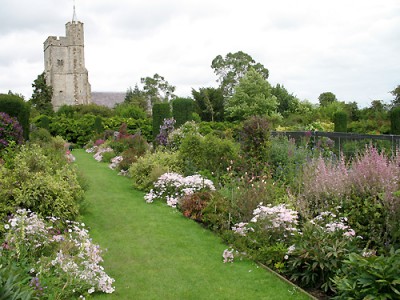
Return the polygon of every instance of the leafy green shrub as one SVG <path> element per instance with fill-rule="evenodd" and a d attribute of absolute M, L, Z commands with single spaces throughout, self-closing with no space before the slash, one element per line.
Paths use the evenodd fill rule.
<path fill-rule="evenodd" d="M 93 126 L 93 128 L 94 132 L 98 134 L 103 132 L 104 130 L 103 121 L 102 123 L 102 118 L 100 116 L 96 116 Z"/>
<path fill-rule="evenodd" d="M 129 118 L 115 117 L 104 119 L 103 120 L 104 127 L 106 131 L 118 131 L 121 125 L 121 124 L 125 123 L 127 127 L 127 134 L 140 134 L 149 142 L 153 140 L 152 131 L 152 123 L 151 119 L 145 118 L 147 119 L 137 119 Z"/>
<path fill-rule="evenodd" d="M 0 205 L 0 218 L 1 218 L 13 211 L 15 207 L 25 208 L 36 212 L 44 216 L 49 216 L 56 215 L 63 218 L 75 219 L 79 213 L 79 205 L 83 199 L 83 191 L 78 181 L 76 173 L 70 165 L 67 165 L 66 160 L 60 160 L 62 153 L 54 154 L 54 158 L 49 155 L 50 151 L 45 156 L 45 151 L 36 145 L 22 147 L 20 152 L 16 154 L 10 167 L 0 167 L 0 183 L 2 187 L 0 191 L 0 198 L 3 200 Z"/>
<path fill-rule="evenodd" d="M 271 125 L 265 118 L 258 116 L 254 116 L 244 121 L 242 129 L 240 131 L 240 142 L 242 155 L 245 160 L 245 164 L 249 172 L 259 175 L 264 172 L 265 164 L 267 160 L 267 151 L 268 143 L 270 136 Z"/>
<path fill-rule="evenodd" d="M 185 123 L 192 120 L 192 115 L 194 111 L 195 106 L 195 102 L 190 98 L 177 98 L 172 101 L 172 115 L 173 117 L 176 121 L 176 128 L 178 128 Z"/>
<path fill-rule="evenodd" d="M 3 112 L 9 115 L 9 116 L 17 118 L 18 121 L 22 128 L 24 138 L 26 141 L 29 137 L 29 130 L 30 120 L 29 122 L 30 114 L 30 107 L 28 103 L 23 100 L 23 99 L 16 95 L 8 94 L 0 94 L 0 112 Z"/>
<path fill-rule="evenodd" d="M 350 253 L 344 263 L 337 276 L 335 276 L 334 283 L 336 284 L 337 296 L 333 298 L 338 300 L 357 299 L 399 299 L 400 291 L 400 249 L 396 251 L 392 250 L 388 256 L 383 256 L 368 255 L 362 256 L 356 253 Z"/>
<path fill-rule="evenodd" d="M 147 115 L 145 111 L 141 108 L 139 106 L 128 103 L 122 103 L 115 106 L 114 111 L 116 115 L 125 118 L 142 119 L 146 119 Z"/>
<path fill-rule="evenodd" d="M 227 230 L 230 230 L 232 223 L 231 216 L 230 212 L 231 212 L 229 204 L 229 200 L 221 194 L 217 192 L 212 192 L 211 197 L 206 206 L 202 211 L 202 217 L 203 224 L 212 230 L 216 232 L 220 232 L 221 233 Z"/>
<path fill-rule="evenodd" d="M 334 127 L 334 131 L 337 132 L 347 132 L 347 124 L 348 116 L 346 112 L 342 111 L 337 111 L 339 112 L 334 113 L 333 117 Z"/>
<path fill-rule="evenodd" d="M 0 299 L 16 299 L 27 300 L 31 299 L 34 292 L 33 288 L 30 287 L 29 284 L 31 280 L 31 276 L 29 276 L 24 268 L 18 268 L 15 263 L 10 262 L 0 251 Z"/>
<path fill-rule="evenodd" d="M 102 105 L 98 105 L 93 103 L 91 104 L 86 104 L 76 105 L 72 106 L 75 112 L 75 114 L 83 116 L 84 115 L 91 115 L 105 117 L 105 118 L 113 116 L 113 112 L 111 108 Z"/>
<path fill-rule="evenodd" d="M 109 151 L 111 152 L 103 152 L 102 155 L 102 162 L 110 163 L 112 158 L 114 158 L 116 155 L 117 154 L 113 151 Z"/>
<path fill-rule="evenodd" d="M 40 128 L 43 128 L 49 130 L 50 124 L 52 122 L 52 118 L 46 115 L 39 115 L 34 119 L 34 123 Z"/>
<path fill-rule="evenodd" d="M 51 142 L 52 141 L 52 137 L 50 133 L 47 129 L 43 128 L 39 128 L 30 132 L 30 142 L 39 144 L 40 145 L 45 145 Z"/>
<path fill-rule="evenodd" d="M 132 179 L 134 188 L 144 191 L 149 191 L 156 180 L 163 174 L 167 172 L 174 172 L 181 173 L 182 171 L 181 163 L 178 156 L 178 153 L 174 152 L 162 151 L 160 150 L 153 153 L 148 152 L 131 165 L 129 169 L 129 172 Z"/>
<path fill-rule="evenodd" d="M 93 128 L 96 116 L 92 115 L 86 115 L 78 119 L 70 118 L 63 115 L 54 118 L 50 125 L 50 133 L 54 136 L 58 135 L 62 137 L 66 140 L 75 144 L 82 146 L 86 144 L 90 140 L 94 133 Z"/>
<path fill-rule="evenodd" d="M 225 173 L 230 164 L 231 161 L 235 161 L 238 157 L 239 150 L 237 144 L 233 141 L 229 139 L 222 139 L 213 135 L 209 135 L 205 137 L 198 135 L 187 135 L 182 141 L 180 149 L 180 158 L 185 169 L 185 174 L 191 174 L 202 171 L 206 171 L 211 174 L 218 177 Z"/>
<path fill-rule="evenodd" d="M 72 118 L 74 116 L 76 109 L 75 111 L 75 106 L 69 105 L 63 105 L 57 110 L 56 114 L 57 116 L 61 116 L 64 115 L 65 117 Z"/>
<path fill-rule="evenodd" d="M 271 137 L 268 149 L 268 164 L 271 169 L 273 178 L 276 180 L 283 182 L 291 186 L 294 186 L 301 173 L 303 168 L 311 154 L 305 147 L 297 146 L 294 139 L 289 139 L 285 136 L 279 135 L 275 137 Z"/>
<path fill-rule="evenodd" d="M 153 138 L 156 138 L 160 131 L 160 125 L 161 127 L 165 119 L 167 119 L 171 117 L 171 111 L 170 104 L 168 103 L 156 103 L 153 105 L 152 112 L 153 121 L 152 126 L 153 134 Z"/>
<path fill-rule="evenodd" d="M 390 129 L 391 134 L 400 135 L 400 106 L 397 106 L 392 109 L 390 113 L 391 129 L 391 131 Z"/>
<path fill-rule="evenodd" d="M 346 223 L 346 218 L 340 217 L 333 213 L 327 212 L 323 212 L 312 220 L 308 221 L 302 226 L 301 233 L 294 236 L 293 246 L 288 251 L 287 255 L 286 270 L 291 279 L 302 286 L 322 289 L 326 292 L 330 292 L 334 291 L 334 286 L 332 280 L 337 272 L 342 266 L 343 262 L 349 253 L 356 250 L 356 244 L 357 240 L 354 230 Z"/>
<path fill-rule="evenodd" d="M 188 135 L 200 135 L 198 125 L 193 121 L 189 121 L 180 126 L 179 128 L 172 131 L 168 136 L 168 140 L 167 145 L 168 149 L 175 151 L 179 149 L 182 143 L 182 140 Z"/>

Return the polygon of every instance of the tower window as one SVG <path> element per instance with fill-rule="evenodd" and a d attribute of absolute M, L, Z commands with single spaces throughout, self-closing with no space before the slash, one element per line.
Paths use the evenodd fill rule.
<path fill-rule="evenodd" d="M 58 59 L 57 62 L 57 66 L 62 67 L 64 65 L 64 61 L 62 59 Z"/>

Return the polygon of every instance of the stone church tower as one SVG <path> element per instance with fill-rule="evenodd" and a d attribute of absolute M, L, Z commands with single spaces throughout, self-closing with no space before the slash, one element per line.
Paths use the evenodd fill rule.
<path fill-rule="evenodd" d="M 75 9 L 72 22 L 66 24 L 66 37 L 58 37 L 52 36 L 48 37 L 44 43 L 44 53 L 45 73 L 46 83 L 53 88 L 53 92 L 52 103 L 54 110 L 58 110 L 62 105 L 72 105 L 87 104 L 91 103 L 91 87 L 88 80 L 88 72 L 85 67 L 84 52 L 84 34 L 83 23 L 75 20 Z"/>

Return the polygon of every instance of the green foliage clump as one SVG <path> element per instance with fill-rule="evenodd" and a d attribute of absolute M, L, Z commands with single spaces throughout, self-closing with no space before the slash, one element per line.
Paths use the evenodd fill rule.
<path fill-rule="evenodd" d="M 346 112 L 342 111 L 337 111 L 339 112 L 334 113 L 333 117 L 334 127 L 334 131 L 337 132 L 347 132 L 347 126 L 348 116 Z"/>
<path fill-rule="evenodd" d="M 306 163 L 311 154 L 305 146 L 298 146 L 294 139 L 289 139 L 285 136 L 279 135 L 275 137 L 271 137 L 268 147 L 268 156 L 267 161 L 272 173 L 272 177 L 276 180 L 291 186 L 296 183 L 301 176 L 299 176 L 302 172 L 303 167 Z"/>
<path fill-rule="evenodd" d="M 93 103 L 91 104 L 84 104 L 72 106 L 75 113 L 77 115 L 81 116 L 91 114 L 89 115 L 100 116 L 105 118 L 109 117 L 112 117 L 114 114 L 111 108 L 102 105 L 98 105 Z"/>
<path fill-rule="evenodd" d="M 397 106 L 392 109 L 390 113 L 391 127 L 391 134 L 400 135 L 400 106 Z"/>
<path fill-rule="evenodd" d="M 164 119 L 167 119 L 171 117 L 171 111 L 170 104 L 168 103 L 164 102 L 162 103 L 156 103 L 153 105 L 152 112 L 153 121 L 152 125 L 153 131 L 153 138 L 156 138 L 157 136 L 160 132 L 160 128 L 164 122 Z"/>
<path fill-rule="evenodd" d="M 398 299 L 400 294 L 400 250 L 394 251 L 392 250 L 388 256 L 376 256 L 372 253 L 365 252 L 363 256 L 356 253 L 349 254 L 348 258 L 343 262 L 343 266 L 337 276 L 335 276 L 334 283 L 336 284 L 337 296 L 333 298 L 338 300 L 357 299 Z"/>
<path fill-rule="evenodd" d="M 94 119 L 93 129 L 95 133 L 99 134 L 103 132 L 104 130 L 103 122 L 101 117 L 100 116 L 96 116 L 95 121 Z"/>
<path fill-rule="evenodd" d="M 52 102 L 53 88 L 46 83 L 45 72 L 39 74 L 37 78 L 32 85 L 34 89 L 30 102 L 35 112 L 40 113 L 38 114 L 52 115 L 54 114 Z"/>
<path fill-rule="evenodd" d="M 248 166 L 248 170 L 255 172 L 258 176 L 263 170 L 263 166 L 266 162 L 268 142 L 270 137 L 271 124 L 263 117 L 259 116 L 252 116 L 243 123 L 243 126 L 240 132 L 240 139 L 242 152 Z"/>
<path fill-rule="evenodd" d="M 222 139 L 214 135 L 208 135 L 204 137 L 199 135 L 188 135 L 182 140 L 179 154 L 180 152 L 180 158 L 185 169 L 185 174 L 193 174 L 201 171 L 207 173 L 207 175 L 220 176 L 225 173 L 231 162 L 237 160 L 239 155 L 239 147 L 233 140 L 227 139 Z"/>
<path fill-rule="evenodd" d="M 134 188 L 144 191 L 149 191 L 156 180 L 163 174 L 167 172 L 171 172 L 182 173 L 182 169 L 180 160 L 177 152 L 160 151 L 160 150 L 153 153 L 148 153 L 141 157 L 137 159 L 137 161 L 132 164 L 129 169 L 129 173 L 132 179 Z"/>
<path fill-rule="evenodd" d="M 199 91 L 193 89 L 192 93 L 196 106 L 197 111 L 202 121 L 213 121 L 220 122 L 224 120 L 224 98 L 223 94 L 222 89 L 218 88 L 200 88 Z"/>
<path fill-rule="evenodd" d="M 176 122 L 175 127 L 176 125 L 176 129 L 188 121 L 191 121 L 194 110 L 194 102 L 192 99 L 188 98 L 177 98 L 172 101 L 172 115 Z"/>
<path fill-rule="evenodd" d="M 226 116 L 232 120 L 243 120 L 255 115 L 262 116 L 271 116 L 276 115 L 277 105 L 277 99 L 271 92 L 271 87 L 267 80 L 259 73 L 253 69 L 250 69 L 235 88 L 235 92 L 232 97 L 228 98 L 225 105 L 225 110 Z"/>
<path fill-rule="evenodd" d="M 29 270 L 18 268 L 15 263 L 10 263 L 7 258 L 0 251 L 0 299 L 13 299 L 28 300 L 32 299 L 34 291 L 29 285 L 32 277 L 27 274 Z"/>
<path fill-rule="evenodd" d="M 326 292 L 331 292 L 336 290 L 332 281 L 337 272 L 342 266 L 343 262 L 349 253 L 356 250 L 354 237 L 346 236 L 342 230 L 335 230 L 331 231 L 327 230 L 326 224 L 316 224 L 317 221 L 313 222 L 308 221 L 302 228 L 302 235 L 295 235 L 293 250 L 289 251 L 288 258 L 286 262 L 286 267 L 285 271 L 290 278 L 292 280 L 304 287 L 312 287 L 322 289 Z"/>
<path fill-rule="evenodd" d="M 3 201 L 0 206 L 0 217 L 2 218 L 13 211 L 16 207 L 29 209 L 38 213 L 44 216 L 58 216 L 64 218 L 75 219 L 79 213 L 79 206 L 83 199 L 83 191 L 78 181 L 77 175 L 73 168 L 67 164 L 61 152 L 49 150 L 45 151 L 37 145 L 30 145 L 28 146 L 23 146 L 20 151 L 15 156 L 12 162 L 8 162 L 8 167 L 4 166 L 0 167 L 0 183 L 2 187 L 0 191 L 0 196 Z"/>
<path fill-rule="evenodd" d="M 190 121 L 185 123 L 177 129 L 175 129 L 170 133 L 168 134 L 167 143 L 167 148 L 173 151 L 179 150 L 179 149 L 184 138 L 188 135 L 200 135 L 199 131 L 199 127 L 198 124 L 193 121 Z"/>
<path fill-rule="evenodd" d="M 116 105 L 114 109 L 116 116 L 119 116 L 125 118 L 141 119 L 145 119 L 148 117 L 144 109 L 136 105 L 129 103 L 124 102 L 124 103 Z"/>
<path fill-rule="evenodd" d="M 24 139 L 27 140 L 29 137 L 29 128 L 30 120 L 29 122 L 30 114 L 30 107 L 28 103 L 24 101 L 21 97 L 11 94 L 0 94 L 0 112 L 3 112 L 9 115 L 9 116 L 17 118 L 18 122 L 22 126 L 23 134 Z"/>

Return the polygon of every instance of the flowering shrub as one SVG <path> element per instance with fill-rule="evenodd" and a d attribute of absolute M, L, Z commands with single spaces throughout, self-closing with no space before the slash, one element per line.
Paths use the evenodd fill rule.
<path fill-rule="evenodd" d="M 341 267 L 348 254 L 357 250 L 356 246 L 357 242 L 354 231 L 347 223 L 345 217 L 338 217 L 335 213 L 329 212 L 324 212 L 309 221 L 304 223 L 299 233 L 294 236 L 292 245 L 288 249 L 285 258 L 286 262 L 285 267 L 285 272 L 290 278 L 299 284 L 306 287 L 322 288 L 326 292 L 331 292 L 335 290 L 332 280 L 337 272 Z"/>
<path fill-rule="evenodd" d="M 168 144 L 168 135 L 174 131 L 174 126 L 176 122 L 174 118 L 166 118 L 168 119 L 164 119 L 163 125 L 160 126 L 160 133 L 157 135 L 156 140 L 157 144 L 164 146 L 167 146 Z"/>
<path fill-rule="evenodd" d="M 282 269 L 284 265 L 283 263 L 288 247 L 293 241 L 298 232 L 298 216 L 297 212 L 288 208 L 284 204 L 274 206 L 270 205 L 264 206 L 261 202 L 253 212 L 253 217 L 249 223 L 243 222 L 238 223 L 231 227 L 234 234 L 235 246 L 241 250 L 246 252 L 250 257 L 278 270 Z"/>
<path fill-rule="evenodd" d="M 156 180 L 163 174 L 167 172 L 175 172 L 179 173 L 182 172 L 181 163 L 178 157 L 178 153 L 174 152 L 160 151 L 156 151 L 153 153 L 147 153 L 143 156 L 138 158 L 137 161 L 132 164 L 129 169 L 129 173 L 132 179 L 134 188 L 145 191 L 149 191 Z"/>
<path fill-rule="evenodd" d="M 188 121 L 179 127 L 168 134 L 168 148 L 174 151 L 175 151 L 179 149 L 183 139 L 187 136 L 190 135 L 194 135 L 201 136 L 199 132 L 199 128 L 197 124 L 193 121 Z"/>
<path fill-rule="evenodd" d="M 0 150 L 1 150 L 7 147 L 11 141 L 13 141 L 20 145 L 23 141 L 23 131 L 21 126 L 15 117 L 11 117 L 7 114 L 3 112 L 0 112 Z"/>
<path fill-rule="evenodd" d="M 190 195 L 196 192 L 204 190 L 215 190 L 213 183 L 209 180 L 204 178 L 200 175 L 194 175 L 185 177 L 177 173 L 166 173 L 161 175 L 157 181 L 154 185 L 154 188 L 150 190 L 150 192 L 145 195 L 145 199 L 147 203 L 152 203 L 155 199 L 166 200 L 167 204 L 172 207 L 176 207 L 178 203 L 179 199 L 186 195 Z"/>
<path fill-rule="evenodd" d="M 121 156 L 117 156 L 111 159 L 111 164 L 109 164 L 109 168 L 114 170 L 115 169 L 116 169 L 123 160 L 123 157 Z"/>
<path fill-rule="evenodd" d="M 400 216 L 400 196 L 396 191 L 400 190 L 400 170 L 398 154 L 390 158 L 371 145 L 366 147 L 365 151 L 347 164 L 343 161 L 336 162 L 319 158 L 306 167 L 303 174 L 304 185 L 302 194 L 298 198 L 298 206 L 302 215 L 311 218 L 323 211 L 331 210 L 340 205 L 342 214 L 347 216 L 349 225 L 364 238 L 364 247 L 370 244 L 382 251 L 387 252 L 391 245 L 397 244 L 400 240 L 400 232 L 397 221 Z"/>
<path fill-rule="evenodd" d="M 100 264 L 103 260 L 101 256 L 102 252 L 98 245 L 93 244 L 86 229 L 84 224 L 67 220 L 64 224 L 60 219 L 53 217 L 44 220 L 34 213 L 24 209 L 20 209 L 12 216 L 4 226 L 6 230 L 1 255 L 7 257 L 10 263 L 17 260 L 25 262 L 26 268 L 30 269 L 31 283 L 35 290 L 35 295 L 48 299 L 60 298 L 67 299 L 83 294 L 89 294 L 97 291 L 111 293 L 115 290 L 112 285 L 114 280 L 106 274 L 103 268 Z"/>
<path fill-rule="evenodd" d="M 97 148 L 97 150 L 93 157 L 94 157 L 96 161 L 100 162 L 103 161 L 103 157 L 104 153 L 111 152 L 113 152 L 113 149 L 109 147 L 105 148 Z"/>

